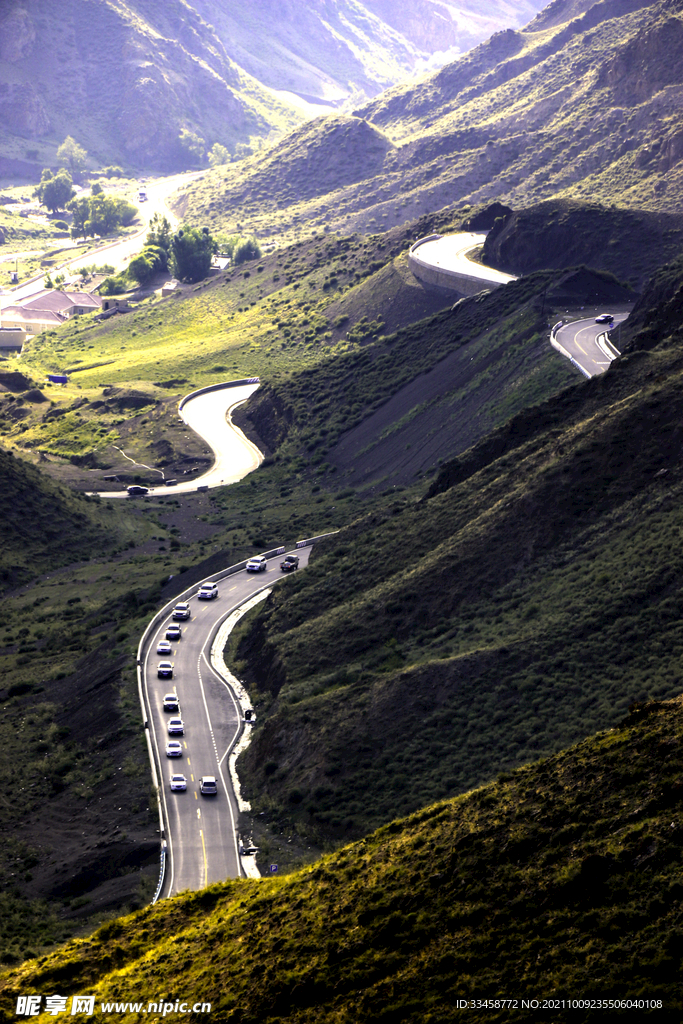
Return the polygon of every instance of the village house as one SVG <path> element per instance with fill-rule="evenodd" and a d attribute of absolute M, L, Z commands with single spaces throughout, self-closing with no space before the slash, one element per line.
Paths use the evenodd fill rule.
<path fill-rule="evenodd" d="M 0 314 L 0 348 L 20 348 L 27 337 L 55 328 L 74 316 L 96 311 L 102 309 L 102 299 L 97 295 L 84 292 L 70 292 L 57 289 L 46 289 L 22 303 L 6 307 Z"/>

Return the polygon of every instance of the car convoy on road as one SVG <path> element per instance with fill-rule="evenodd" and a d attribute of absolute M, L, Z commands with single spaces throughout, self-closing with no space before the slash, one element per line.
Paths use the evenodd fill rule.
<path fill-rule="evenodd" d="M 238 684 L 230 683 L 214 651 L 217 638 L 223 636 L 223 623 L 249 603 L 267 596 L 276 576 L 281 579 L 307 564 L 312 541 L 307 541 L 286 553 L 284 546 L 230 567 L 218 580 L 199 581 L 192 590 L 178 595 L 151 621 L 141 641 L 138 656 L 140 690 L 153 778 L 161 783 L 159 807 L 162 866 L 158 894 L 174 895 L 185 889 L 200 889 L 215 881 L 252 874 L 256 867 L 245 856 L 237 829 L 241 794 L 230 785 L 234 772 L 233 752 L 244 729 L 255 723 L 254 710 L 246 706 Z"/>
<path fill-rule="evenodd" d="M 184 735 L 184 724 L 180 714 L 179 698 L 176 692 L 168 692 L 163 697 L 162 707 L 164 712 L 175 713 L 167 722 L 167 731 L 170 736 Z M 156 650 L 157 654 L 172 655 L 171 641 L 179 641 L 182 636 L 182 628 L 174 621 L 168 625 L 165 631 L 165 639 L 158 642 Z M 173 620 L 188 621 L 191 617 L 191 609 L 188 601 L 178 601 L 175 606 L 172 613 Z M 199 781 L 199 792 L 203 795 L 218 795 L 216 777 L 204 776 Z M 216 582 L 202 583 L 196 596 L 201 600 L 218 598 L 218 588 Z M 183 792 L 187 790 L 187 779 L 183 773 L 170 772 L 170 791 L 175 792 Z M 183 757 L 183 748 L 181 742 L 170 738 L 166 744 L 165 752 L 168 758 Z M 157 667 L 157 678 L 173 678 L 173 663 L 169 661 L 160 661 Z"/>
<path fill-rule="evenodd" d="M 183 744 L 173 737 L 184 734 L 185 729 L 180 713 L 180 702 L 177 692 L 165 692 L 162 701 L 163 711 L 174 714 L 167 722 L 168 739 L 165 748 L 167 758 L 183 757 Z M 165 630 L 165 639 L 158 641 L 156 648 L 157 655 L 169 656 L 173 655 L 172 642 L 182 640 L 182 629 L 178 622 L 191 620 L 191 608 L 188 601 L 177 601 L 172 611 L 172 622 L 168 624 Z M 218 786 L 216 777 L 206 775 L 199 779 L 199 791 L 203 796 L 218 795 Z M 217 582 L 209 581 L 200 585 L 197 595 L 198 600 L 215 600 L 218 596 Z M 257 555 L 247 561 L 245 567 L 247 573 L 267 571 L 267 558 L 263 555 Z M 170 788 L 172 792 L 187 791 L 187 780 L 184 774 L 176 772 L 170 772 Z M 174 663 L 166 659 L 157 664 L 157 679 L 173 679 Z M 280 564 L 281 572 L 291 572 L 299 567 L 299 556 L 289 554 Z"/>

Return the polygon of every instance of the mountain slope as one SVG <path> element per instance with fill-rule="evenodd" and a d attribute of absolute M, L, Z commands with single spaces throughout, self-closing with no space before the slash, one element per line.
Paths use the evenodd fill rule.
<path fill-rule="evenodd" d="M 682 894 L 679 865 L 683 847 L 682 794 L 683 709 L 680 700 L 638 706 L 621 726 L 535 765 L 527 766 L 489 786 L 400 820 L 288 877 L 256 881 L 241 880 L 182 895 L 101 927 L 94 935 L 0 975 L 3 1021 L 13 1020 L 18 995 L 92 992 L 97 1005 L 139 1001 L 129 1020 L 143 1020 L 167 1005 L 210 1003 L 214 1019 L 251 1024 L 278 1019 L 298 1024 L 393 1021 L 446 1024 L 464 1012 L 474 1022 L 551 1019 L 583 1022 L 612 1016 L 613 1008 L 591 1006 L 590 1000 L 630 1000 L 624 1007 L 674 1021 L 682 1009 L 678 979 L 683 953 L 679 924 Z"/>
<path fill-rule="evenodd" d="M 519 208 L 552 197 L 657 211 L 677 211 L 683 192 L 683 116 L 679 99 L 683 83 L 683 8 L 677 0 L 601 0 L 581 13 L 573 2 L 551 4 L 552 17 L 539 16 L 523 30 L 499 32 L 458 61 L 419 82 L 396 87 L 353 113 L 381 131 L 392 143 L 379 170 L 325 194 L 302 191 L 282 204 L 281 197 L 266 196 L 257 207 L 248 200 L 261 181 L 258 163 L 208 176 L 187 207 L 192 216 L 234 229 L 238 221 L 274 238 L 305 223 L 331 230 L 378 230 L 457 203 L 480 203 L 498 199 Z M 312 181 L 326 158 L 322 150 L 312 156 L 308 171 Z"/>
<path fill-rule="evenodd" d="M 301 117 L 238 67 L 193 8 L 182 0 L 139 4 L 114 0 L 67 0 L 57 8 L 40 0 L 13 0 L 0 14 L 1 61 L 0 126 L 20 139 L 48 139 L 60 142 L 70 133 L 99 161 L 123 160 L 157 170 L 185 167 L 196 161 L 178 139 L 183 128 L 201 135 L 210 147 L 215 141 L 232 148 L 236 142 L 293 127 Z"/>
<path fill-rule="evenodd" d="M 441 470 L 422 503 L 398 494 L 393 507 L 359 520 L 316 549 L 308 569 L 287 588 L 273 593 L 231 652 L 237 670 L 250 684 L 262 723 L 239 768 L 253 806 L 317 838 L 355 836 L 401 812 L 490 778 L 496 771 L 553 750 L 595 729 L 615 723 L 632 700 L 676 694 L 680 679 L 678 660 L 683 647 L 680 619 L 683 564 L 676 539 L 680 528 L 682 344 L 675 309 L 658 305 L 647 314 L 646 345 L 614 363 L 608 372 L 522 413 Z M 677 296 L 674 273 L 667 290 Z"/>
<path fill-rule="evenodd" d="M 448 51 L 452 59 L 502 27 L 522 24 L 542 6 L 537 0 L 517 0 L 513 3 L 491 2 L 483 12 L 480 5 L 469 0 L 417 0 L 408 8 L 381 0 L 345 0 L 331 4 L 330 0 L 309 0 L 304 5 L 261 0 L 257 3 L 239 4 L 225 0 L 194 0 L 193 5 L 212 26 L 233 59 L 254 77 L 275 90 L 287 90 L 305 98 L 339 102 L 353 93 L 371 96 L 420 70 L 432 60 L 441 65 Z"/>
<path fill-rule="evenodd" d="M 485 16 L 477 16 L 468 2 L 422 0 L 411 18 L 390 17 L 382 2 L 364 5 L 356 0 L 313 0 L 295 5 L 263 0 L 238 4 L 224 0 L 145 0 L 66 0 L 57 7 L 43 0 L 7 0 L 0 14 L 0 129 L 4 129 L 3 157 L 53 164 L 55 147 L 71 134 L 102 164 L 118 161 L 157 171 L 197 165 L 199 156 L 178 139 L 183 128 L 203 138 L 208 149 L 217 142 L 233 151 L 236 143 L 285 132 L 308 116 L 295 96 L 333 106 L 353 95 L 357 102 L 407 77 L 432 57 L 435 50 L 466 50 L 501 25 L 520 24 L 541 5 L 537 0 L 515 0 L 493 4 Z"/>

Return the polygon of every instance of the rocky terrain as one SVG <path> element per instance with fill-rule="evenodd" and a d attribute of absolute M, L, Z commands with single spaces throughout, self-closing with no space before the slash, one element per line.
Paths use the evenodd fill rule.
<path fill-rule="evenodd" d="M 353 115 L 381 132 L 389 141 L 381 168 L 368 169 L 353 149 L 348 157 L 355 167 L 347 182 L 326 193 L 320 186 L 328 159 L 322 147 L 313 151 L 306 168 L 310 180 L 292 197 L 284 172 L 274 183 L 271 168 L 277 162 L 278 146 L 266 168 L 257 160 L 238 168 L 218 169 L 196 187 L 186 207 L 188 214 L 234 231 L 236 223 L 247 224 L 263 237 L 291 237 L 302 223 L 333 231 L 379 231 L 453 204 L 501 201 L 517 209 L 551 198 L 671 213 L 678 210 L 683 191 L 683 117 L 681 113 L 683 10 L 666 0 L 602 0 L 595 4 L 557 0 L 522 30 L 499 31 L 486 42 L 429 77 L 397 87 L 353 111 Z M 306 138 L 296 133 L 281 143 L 283 155 L 298 145 L 306 153 Z M 269 188 L 257 204 L 253 199 L 267 179 Z"/>
<path fill-rule="evenodd" d="M 236 145 L 281 135 L 308 115 L 310 101 L 328 109 L 350 100 L 361 101 L 421 70 L 431 60 L 441 63 L 476 44 L 501 25 L 520 25 L 542 5 L 536 0 L 495 0 L 483 16 L 469 0 L 422 0 L 408 17 L 379 0 L 366 4 L 320 0 L 295 5 L 264 0 L 234 3 L 223 0 L 150 0 L 142 5 L 132 0 L 67 0 L 57 8 L 46 0 L 7 0 L 0 12 L 0 130 L 4 137 L 0 175 L 34 173 L 54 161 L 56 147 L 70 134 L 101 164 L 124 163 L 139 170 L 183 169 L 205 163 L 205 152 L 217 142 L 234 152 Z"/>

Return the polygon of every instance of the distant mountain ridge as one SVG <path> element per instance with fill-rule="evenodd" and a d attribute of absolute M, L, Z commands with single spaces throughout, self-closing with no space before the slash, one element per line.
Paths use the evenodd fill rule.
<path fill-rule="evenodd" d="M 683 4 L 677 0 L 556 0 L 521 31 L 507 29 L 425 79 L 398 86 L 353 111 L 353 115 L 379 129 L 390 142 L 382 167 L 328 194 L 305 191 L 298 197 L 308 202 L 288 210 L 280 187 L 256 207 L 248 197 L 259 190 L 264 172 L 259 162 L 217 171 L 199 184 L 187 198 L 188 214 L 232 230 L 241 222 L 261 234 L 289 238 L 300 222 L 336 232 L 384 230 L 446 207 L 499 200 L 518 209 L 552 197 L 663 212 L 676 212 L 683 197 Z M 318 162 L 326 160 L 322 146 L 308 164 L 309 178 L 319 181 Z M 269 153 L 271 165 L 277 165 L 278 153 L 295 144 L 295 134 Z"/>
<path fill-rule="evenodd" d="M 64 0 L 56 6 L 47 0 L 6 0 L 0 12 L 0 132 L 4 133 L 3 156 L 46 163 L 46 157 L 70 134 L 100 162 L 125 162 L 152 170 L 175 170 L 196 163 L 196 157 L 178 140 L 183 129 L 198 136 L 210 147 L 217 142 L 231 149 L 239 142 L 286 132 L 307 117 L 296 97 L 333 106 L 352 96 L 358 103 L 426 67 L 438 49 L 452 56 L 479 42 L 502 24 L 520 24 L 540 6 L 540 0 L 493 0 L 485 16 L 477 13 L 472 0 L 418 0 L 409 18 L 381 0 L 310 0 L 306 4 L 263 0 L 237 3 L 217 0 Z"/>

